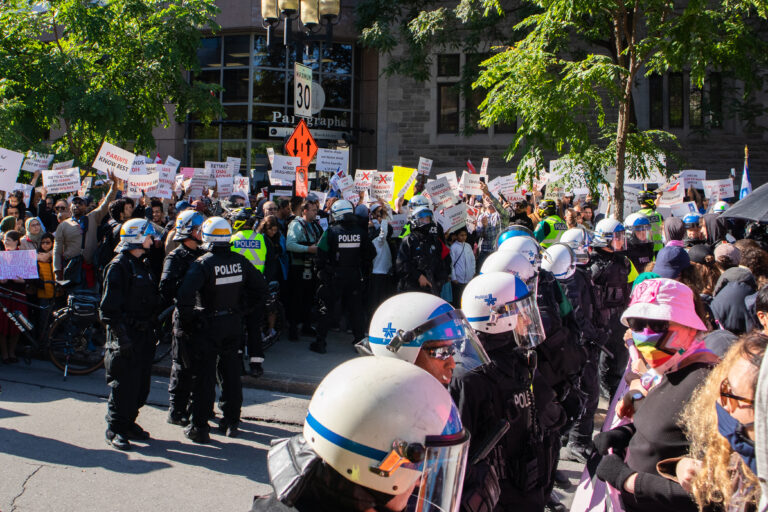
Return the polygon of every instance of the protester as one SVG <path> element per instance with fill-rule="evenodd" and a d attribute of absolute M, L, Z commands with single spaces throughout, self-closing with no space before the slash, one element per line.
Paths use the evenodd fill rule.
<path fill-rule="evenodd" d="M 378 202 L 371 205 L 368 235 L 376 251 L 373 261 L 369 289 L 368 314 L 370 318 L 378 306 L 390 297 L 394 290 L 393 281 L 393 267 L 394 255 L 396 251 L 392 237 L 392 229 L 389 223 L 387 207 L 383 202 Z"/>
<path fill-rule="evenodd" d="M 39 249 L 41 237 L 45 233 L 45 229 L 40 219 L 36 217 L 29 217 L 25 223 L 25 228 L 26 234 L 22 237 L 20 249 L 25 250 L 33 250 L 37 251 Z"/>
<path fill-rule="evenodd" d="M 16 347 L 20 333 L 15 324 L 8 318 L 6 314 L 0 314 L 0 358 L 4 364 L 10 364 L 19 362 L 16 356 Z M 12 298 L 0 298 L 0 303 L 12 311 L 18 311 L 26 317 L 28 315 L 27 306 L 23 302 L 26 298 L 25 292 L 26 286 L 24 279 L 18 277 L 16 278 L 6 279 L 0 280 L 0 286 L 8 290 L 10 296 L 18 299 L 17 301 Z M 4 251 L 14 251 L 19 250 L 21 235 L 18 231 L 11 230 L 5 232 L 2 239 L 3 243 Z"/>
<path fill-rule="evenodd" d="M 291 306 L 286 312 L 289 324 L 289 339 L 293 341 L 298 340 L 299 330 L 301 324 L 301 335 L 314 338 L 317 334 L 311 325 L 311 313 L 317 287 L 317 277 L 314 271 L 314 260 L 318 249 L 317 244 L 322 234 L 322 229 L 316 222 L 318 210 L 318 205 L 315 201 L 305 200 L 300 206 L 302 215 L 293 219 L 289 225 L 286 245 L 291 258 L 287 284 L 288 288 L 287 292 L 288 300 Z M 278 222 L 282 210 L 278 207 Z"/>
<path fill-rule="evenodd" d="M 451 276 L 453 303 L 454 307 L 461 308 L 461 298 L 464 288 L 469 281 L 474 277 L 476 266 L 474 254 L 470 245 L 466 242 L 468 233 L 466 228 L 460 228 L 456 233 L 456 240 L 451 246 L 451 257 L 452 265 Z"/>

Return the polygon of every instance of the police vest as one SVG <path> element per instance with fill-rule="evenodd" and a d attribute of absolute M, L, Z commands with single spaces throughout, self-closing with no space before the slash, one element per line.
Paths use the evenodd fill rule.
<path fill-rule="evenodd" d="M 265 265 L 267 248 L 264 238 L 263 233 L 256 233 L 251 230 L 245 230 L 234 233 L 231 238 L 231 250 L 242 255 L 251 262 L 257 270 L 263 273 Z"/>
<path fill-rule="evenodd" d="M 663 247 L 662 237 L 663 227 L 663 219 L 661 214 L 650 208 L 645 208 L 638 211 L 647 217 L 651 225 L 652 231 L 652 239 L 654 243 L 654 252 L 660 251 Z"/>
<path fill-rule="evenodd" d="M 543 221 L 549 225 L 549 232 L 540 244 L 542 248 L 546 249 L 553 244 L 559 242 L 560 239 L 563 233 L 568 229 L 566 223 L 557 215 L 547 216 Z"/>

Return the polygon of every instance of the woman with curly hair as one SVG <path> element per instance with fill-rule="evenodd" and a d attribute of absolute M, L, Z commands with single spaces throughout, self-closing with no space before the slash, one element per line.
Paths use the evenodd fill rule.
<path fill-rule="evenodd" d="M 684 410 L 679 422 L 690 441 L 690 456 L 661 462 L 659 466 L 661 472 L 674 474 L 676 479 L 693 497 L 701 510 L 716 508 L 729 511 L 748 511 L 755 510 L 760 497 L 760 487 L 756 474 L 754 417 L 754 402 L 759 370 L 768 342 L 768 337 L 758 332 L 753 332 L 742 336 L 728 351 L 721 362 L 696 391 Z"/>

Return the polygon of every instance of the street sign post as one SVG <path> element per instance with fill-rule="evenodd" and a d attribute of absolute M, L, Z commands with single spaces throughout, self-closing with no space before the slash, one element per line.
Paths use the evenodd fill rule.
<path fill-rule="evenodd" d="M 294 81 L 295 85 L 294 96 L 294 115 L 302 117 L 311 117 L 312 85 L 312 71 L 310 67 L 303 65 L 299 63 L 295 63 L 294 68 Z"/>

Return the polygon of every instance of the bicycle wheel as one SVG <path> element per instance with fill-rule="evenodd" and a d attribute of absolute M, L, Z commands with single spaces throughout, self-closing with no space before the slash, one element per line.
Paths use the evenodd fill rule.
<path fill-rule="evenodd" d="M 156 333 L 157 338 L 153 363 L 158 363 L 164 359 L 169 355 L 172 349 L 172 321 L 169 316 L 161 325 Z"/>
<path fill-rule="evenodd" d="M 265 324 L 262 330 L 262 346 L 263 350 L 266 350 L 275 344 L 279 339 L 285 324 L 285 314 L 283 305 L 278 300 L 268 313 L 274 313 L 276 318 L 275 319 L 274 328 L 275 332 L 271 335 L 269 335 L 269 330 L 265 323 Z"/>
<path fill-rule="evenodd" d="M 106 338 L 105 328 L 98 318 L 77 316 L 67 308 L 56 313 L 49 331 L 49 341 L 48 352 L 51 362 L 62 371 L 66 370 L 68 374 L 81 375 L 92 373 L 103 366 Z"/>

